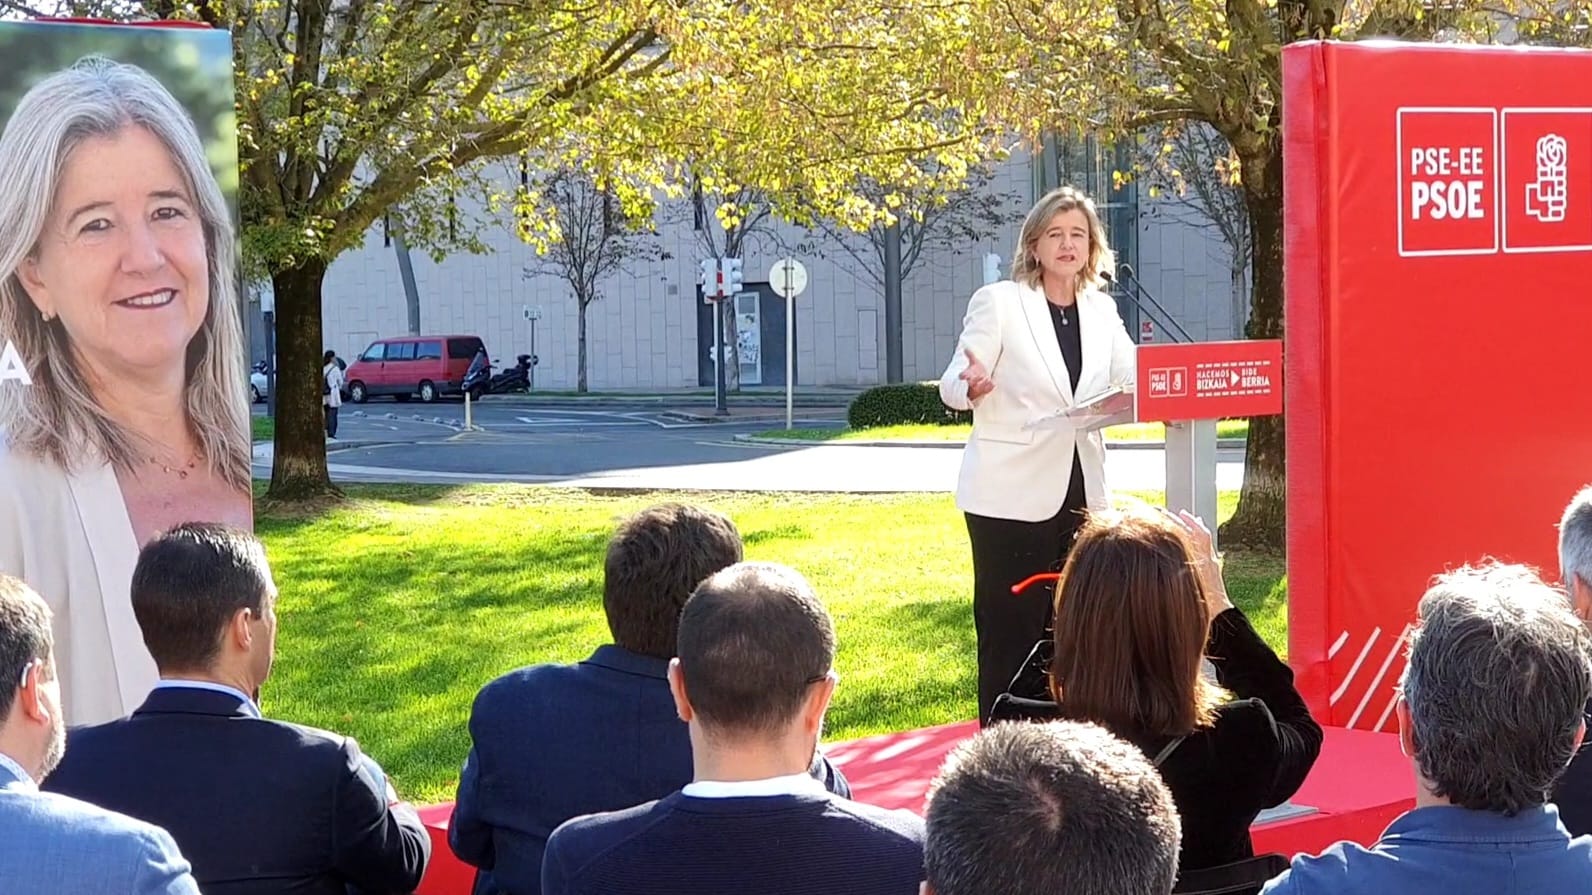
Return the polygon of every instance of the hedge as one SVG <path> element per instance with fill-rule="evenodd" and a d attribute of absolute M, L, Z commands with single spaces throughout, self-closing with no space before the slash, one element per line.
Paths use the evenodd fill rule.
<path fill-rule="evenodd" d="M 851 403 L 848 409 L 848 423 L 852 430 L 901 424 L 941 424 L 946 425 L 971 422 L 971 412 L 952 411 L 941 402 L 937 381 L 877 386 L 862 392 Z"/>

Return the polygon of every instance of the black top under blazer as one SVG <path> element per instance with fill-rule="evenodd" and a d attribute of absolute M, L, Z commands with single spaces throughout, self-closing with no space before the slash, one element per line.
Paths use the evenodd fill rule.
<path fill-rule="evenodd" d="M 1206 652 L 1221 684 L 1237 698 L 1219 708 L 1214 726 L 1188 734 L 1159 765 L 1183 823 L 1179 872 L 1206 869 L 1254 856 L 1249 829 L 1259 812 L 1288 800 L 1302 784 L 1320 752 L 1323 732 L 1294 686 L 1292 670 L 1261 639 L 1241 612 L 1233 607 L 1213 619 Z M 991 720 L 1052 720 L 1066 715 L 1048 696 L 1045 680 L 1050 641 L 1042 641 L 1028 665 L 991 711 Z M 1118 732 L 1152 758 L 1172 742 L 1171 736 L 1147 737 Z"/>

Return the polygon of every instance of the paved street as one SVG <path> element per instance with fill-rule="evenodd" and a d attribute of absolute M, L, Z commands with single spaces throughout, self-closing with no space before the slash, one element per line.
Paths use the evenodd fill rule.
<path fill-rule="evenodd" d="M 932 492 L 953 490 L 961 452 L 957 448 L 821 446 L 791 447 L 738 442 L 735 436 L 783 426 L 783 407 L 735 408 L 738 413 L 761 416 L 712 423 L 691 416 L 712 413 L 712 405 L 666 408 L 655 403 L 588 407 L 535 407 L 489 399 L 475 407 L 476 431 L 463 431 L 463 405 L 374 404 L 344 406 L 339 442 L 328 445 L 332 475 L 337 481 L 474 482 L 533 482 L 589 487 L 707 490 L 789 490 L 865 492 Z M 1114 489 L 1157 490 L 1164 487 L 1164 459 L 1160 449 L 1114 449 L 1108 452 L 1107 476 Z M 842 427 L 843 407 L 796 408 L 797 427 Z M 1218 471 L 1219 488 L 1234 489 L 1242 483 L 1242 452 L 1225 452 Z M 269 474 L 269 447 L 256 447 L 256 474 Z"/>

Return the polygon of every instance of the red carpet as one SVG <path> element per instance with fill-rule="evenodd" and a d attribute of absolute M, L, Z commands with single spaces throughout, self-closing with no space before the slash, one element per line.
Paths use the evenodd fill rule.
<path fill-rule="evenodd" d="M 1346 839 L 1366 843 L 1374 840 L 1395 816 L 1412 806 L 1413 781 L 1408 761 L 1400 752 L 1397 735 L 1327 727 L 1321 757 L 1291 804 L 1316 809 L 1311 813 L 1256 825 L 1252 831 L 1257 851 L 1289 854 L 1318 852 L 1333 842 Z M 827 747 L 827 755 L 844 771 L 858 801 L 890 808 L 904 808 L 921 814 L 928 785 L 948 752 L 977 729 L 972 721 L 918 730 L 875 736 Z M 420 810 L 432 834 L 434 848 L 431 865 L 417 895 L 469 895 L 474 871 L 454 858 L 446 843 L 446 828 L 452 805 L 444 804 Z"/>

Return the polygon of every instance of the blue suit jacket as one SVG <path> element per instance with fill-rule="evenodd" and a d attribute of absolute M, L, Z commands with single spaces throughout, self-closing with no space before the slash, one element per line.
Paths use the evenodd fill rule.
<path fill-rule="evenodd" d="M 0 872 L 0 888 L 9 893 L 51 893 L 55 895 L 98 895 L 109 891 L 131 895 L 200 895 L 187 863 L 169 834 L 154 826 L 65 796 L 35 791 L 30 781 L 18 779 L 11 770 L 0 764 Z"/>
<path fill-rule="evenodd" d="M 542 857 L 549 836 L 562 822 L 581 815 L 624 809 L 667 796 L 692 781 L 693 767 L 688 726 L 678 718 L 666 678 L 668 660 L 639 655 L 614 645 L 605 645 L 586 660 L 572 665 L 538 665 L 515 670 L 487 684 L 476 697 L 469 725 L 473 745 L 463 769 L 449 834 L 450 847 L 460 859 L 480 869 L 476 894 L 540 895 Z M 838 770 L 821 757 L 815 759 L 814 774 L 830 792 L 849 797 L 849 788 Z"/>
<path fill-rule="evenodd" d="M 129 718 L 69 732 L 66 757 L 44 787 L 158 824 L 170 832 L 194 866 L 193 874 L 208 895 L 345 895 L 349 886 L 373 892 L 408 892 L 418 885 L 430 854 L 429 836 L 412 807 L 388 804 L 384 780 L 373 778 L 370 762 L 352 739 L 315 729 L 257 717 L 237 696 L 200 689 L 156 689 Z"/>

